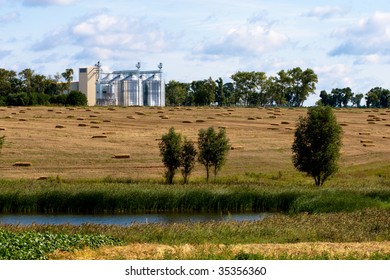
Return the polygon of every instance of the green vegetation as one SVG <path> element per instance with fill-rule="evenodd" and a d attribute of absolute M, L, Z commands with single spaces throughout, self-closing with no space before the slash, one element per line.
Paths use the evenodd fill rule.
<path fill-rule="evenodd" d="M 165 176 L 167 184 L 172 184 L 176 171 L 181 165 L 181 152 L 182 138 L 181 134 L 175 132 L 175 128 L 171 127 L 168 133 L 163 135 L 159 144 L 160 152 L 161 157 L 162 155 L 162 161 L 167 170 L 166 169 Z"/>
<path fill-rule="evenodd" d="M 76 249 L 81 249 L 86 247 L 95 248 L 107 245 L 121 245 L 122 243 L 117 239 L 97 233 L 95 234 L 73 234 L 57 233 L 28 231 L 16 232 L 7 230 L 0 228 L 0 260 L 30 260 L 47 259 L 48 254 L 55 252 L 57 250 L 68 251 L 72 251 Z"/>
<path fill-rule="evenodd" d="M 185 184 L 188 184 L 189 180 L 189 177 L 195 166 L 197 152 L 193 141 L 189 140 L 186 138 L 184 138 L 184 141 L 182 145 L 181 154 L 181 170 Z"/>
<path fill-rule="evenodd" d="M 200 129 L 198 133 L 198 145 L 199 151 L 198 160 L 201 164 L 205 166 L 206 172 L 206 179 L 209 183 L 209 178 L 210 170 L 213 166 L 214 170 L 214 178 L 216 178 L 218 172 L 222 167 L 225 163 L 228 151 L 230 150 L 229 139 L 227 138 L 225 129 L 220 128 L 218 134 L 213 127 L 209 127 L 208 130 Z"/>
<path fill-rule="evenodd" d="M 162 183 L 145 182 L 141 183 L 97 182 L 58 182 L 54 180 L 46 181 L 0 181 L 0 213 L 136 213 L 179 212 L 273 212 L 296 213 L 304 212 L 313 213 L 326 213 L 346 211 L 353 211 L 368 208 L 389 208 L 390 198 L 390 190 L 386 184 L 373 186 L 363 185 L 359 187 L 333 187 L 314 189 L 309 185 L 305 186 L 295 186 L 279 184 L 274 185 L 257 183 L 221 183 L 207 184 L 195 182 L 187 185 L 178 185 L 174 188 L 168 188 Z"/>
<path fill-rule="evenodd" d="M 325 107 L 321 106 L 308 109 L 307 117 L 300 117 L 298 121 L 294 142 L 292 146 L 293 156 L 293 161 L 294 165 L 299 171 L 304 172 L 313 177 L 317 186 L 323 185 L 327 178 L 338 170 L 338 166 L 337 162 L 340 156 L 341 138 L 341 127 L 338 123 L 330 107 Z"/>

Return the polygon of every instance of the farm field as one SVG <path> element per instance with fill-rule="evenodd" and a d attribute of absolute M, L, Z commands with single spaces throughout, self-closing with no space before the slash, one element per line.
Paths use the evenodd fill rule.
<path fill-rule="evenodd" d="M 45 206 L 45 211 L 84 212 L 105 211 L 99 208 L 105 201 L 108 210 L 114 204 L 113 211 L 154 211 L 180 209 L 187 211 L 198 211 L 206 200 L 211 210 L 266 211 L 281 211 L 289 214 L 271 216 L 263 221 L 238 224 L 233 222 L 186 225 L 140 225 L 124 228 L 87 225 L 79 226 L 0 226 L 8 239 L 12 233 L 66 234 L 67 238 L 93 238 L 100 233 L 105 235 L 101 239 L 114 237 L 121 245 L 108 246 L 102 241 L 92 241 L 103 246 L 90 248 L 78 247 L 74 250 L 54 249 L 42 257 L 56 259 L 315 259 L 390 259 L 390 253 L 390 110 L 356 109 L 335 110 L 336 116 L 343 129 L 343 142 L 339 173 L 329 179 L 321 189 L 315 189 L 313 180 L 295 171 L 291 162 L 291 150 L 296 120 L 306 114 L 306 109 L 266 108 L 176 108 L 104 107 L 82 108 L 46 107 L 2 107 L 0 111 L 0 134 L 5 136 L 5 142 L 1 151 L 0 174 L 0 203 L 3 211 L 32 212 L 39 210 L 38 202 Z M 188 186 L 184 186 L 179 171 L 173 188 L 162 183 L 164 170 L 158 148 L 159 139 L 171 128 L 196 142 L 198 130 L 210 126 L 225 128 L 232 147 L 226 162 L 217 179 L 206 185 L 204 168 L 198 164 Z M 128 197 L 137 198 L 138 208 L 127 210 Z M 155 197 L 162 204 L 157 207 L 149 197 Z M 197 195 L 196 203 L 187 197 Z"/>
<path fill-rule="evenodd" d="M 0 108 L 0 133 L 6 137 L 5 143 L 1 152 L 0 176 L 4 179 L 36 179 L 42 177 L 59 177 L 65 179 L 97 179 L 106 177 L 140 179 L 162 179 L 164 170 L 159 154 L 158 143 L 161 136 L 167 132 L 170 127 L 175 127 L 176 131 L 196 142 L 198 129 L 210 127 L 225 127 L 232 146 L 226 165 L 221 171 L 220 176 L 237 176 L 254 173 L 296 175 L 291 162 L 291 147 L 295 125 L 299 116 L 306 114 L 306 109 L 248 108 L 150 108 L 146 107 L 114 108 L 99 107 L 93 108 L 36 107 L 27 108 Z M 341 162 L 342 170 L 353 176 L 362 175 L 361 171 L 382 168 L 389 169 L 390 155 L 390 110 L 341 109 L 335 111 L 338 120 L 343 127 L 343 142 Z M 204 177 L 203 167 L 198 165 L 192 177 Z"/>

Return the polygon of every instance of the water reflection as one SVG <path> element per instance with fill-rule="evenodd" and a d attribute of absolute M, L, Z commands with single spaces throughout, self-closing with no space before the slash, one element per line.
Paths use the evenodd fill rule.
<path fill-rule="evenodd" d="M 267 215 L 264 213 L 242 213 L 238 214 L 231 214 L 227 215 L 215 214 L 144 214 L 122 215 L 61 215 L 39 214 L 28 215 L 24 214 L 10 214 L 0 215 L 0 224 L 28 225 L 35 224 L 49 224 L 56 225 L 63 224 L 80 225 L 86 223 L 113 225 L 120 225 L 127 226 L 135 223 L 139 224 L 152 223 L 164 223 L 162 224 L 176 223 L 222 221 L 258 221 L 263 219 Z"/>

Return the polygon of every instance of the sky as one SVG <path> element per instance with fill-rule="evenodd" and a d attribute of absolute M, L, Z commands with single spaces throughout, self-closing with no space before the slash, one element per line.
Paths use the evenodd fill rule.
<path fill-rule="evenodd" d="M 19 71 L 29 67 L 39 74 L 54 76 L 68 68 L 74 69 L 76 81 L 79 67 L 95 65 L 99 60 L 105 71 L 126 70 L 135 69 L 137 62 L 141 62 L 141 70 L 156 70 L 159 63 L 163 63 L 163 76 L 166 81 L 174 80 L 185 82 L 221 77 L 225 82 L 229 82 L 231 75 L 239 71 L 260 71 L 274 77 L 279 71 L 300 67 L 304 70 L 311 67 L 318 76 L 317 94 L 310 97 L 304 105 L 312 105 L 318 100 L 320 91 L 335 88 L 351 87 L 354 93 L 365 93 L 375 86 L 390 89 L 390 7 L 388 0 L 363 1 L 342 1 L 230 0 L 151 0 L 145 1 L 119 0 L 0 0 L 0 68 Z"/>

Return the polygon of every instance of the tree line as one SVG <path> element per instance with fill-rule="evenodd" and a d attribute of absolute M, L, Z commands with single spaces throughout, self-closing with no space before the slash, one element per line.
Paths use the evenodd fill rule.
<path fill-rule="evenodd" d="M 71 91 L 71 83 L 73 80 L 73 69 L 66 69 L 62 74 L 58 73 L 53 76 L 46 76 L 36 73 L 31 69 L 28 68 L 18 72 L 11 70 L 0 68 L 0 106 L 23 106 L 46 105 L 54 104 L 59 105 L 73 105 L 78 106 L 87 104 L 87 100 L 84 94 L 78 91 Z"/>
<path fill-rule="evenodd" d="M 353 93 L 351 88 L 348 87 L 344 88 L 333 88 L 329 94 L 324 89 L 320 94 L 320 99 L 317 103 L 320 105 L 322 105 L 339 108 L 353 106 L 353 107 L 382 108 L 390 108 L 390 90 L 377 87 L 370 89 L 365 95 L 361 93 L 357 94 Z M 365 96 L 365 105 L 360 104 Z"/>
<path fill-rule="evenodd" d="M 300 66 L 292 69 L 279 71 L 276 76 L 267 77 L 266 72 L 243 72 L 239 71 L 231 76 L 232 82 L 224 83 L 223 79 L 219 78 L 215 81 L 211 78 L 203 80 L 194 81 L 190 83 L 183 83 L 173 80 L 166 85 L 166 104 L 173 106 L 202 106 L 214 104 L 221 106 L 234 106 L 238 105 L 249 106 L 264 106 L 269 105 L 297 107 L 301 107 L 310 94 L 315 94 L 318 77 L 312 69 L 301 70 Z"/>

